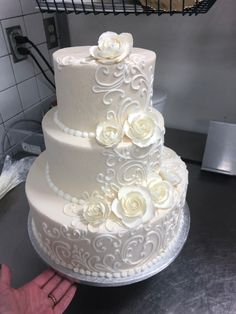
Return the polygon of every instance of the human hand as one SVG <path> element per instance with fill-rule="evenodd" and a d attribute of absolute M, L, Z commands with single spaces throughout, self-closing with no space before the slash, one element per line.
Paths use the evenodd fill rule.
<path fill-rule="evenodd" d="M 71 281 L 63 278 L 50 269 L 43 272 L 30 282 L 18 289 L 11 288 L 11 273 L 9 269 L 6 265 L 2 264 L 0 271 L 0 314 L 59 314 L 63 313 L 70 303 L 76 291 L 76 288 Z"/>

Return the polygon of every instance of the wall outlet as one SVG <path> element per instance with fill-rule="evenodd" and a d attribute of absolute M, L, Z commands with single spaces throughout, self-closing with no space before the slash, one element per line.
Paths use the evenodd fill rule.
<path fill-rule="evenodd" d="M 55 21 L 54 17 L 48 17 L 50 18 L 46 18 L 42 21 L 44 21 L 44 26 L 47 43 L 48 49 L 50 49 L 58 47 L 57 31 L 56 28 Z"/>
<path fill-rule="evenodd" d="M 25 138 L 23 142 L 22 141 L 21 146 L 24 152 L 27 152 L 33 154 L 38 155 L 43 151 L 45 150 L 45 144 L 44 140 L 43 135 L 42 133 L 33 133 L 32 135 L 27 138 Z"/>
<path fill-rule="evenodd" d="M 25 59 L 27 59 L 27 55 L 21 55 L 17 50 L 17 48 L 21 47 L 25 47 L 25 45 L 23 44 L 17 44 L 15 40 L 15 37 L 19 35 L 22 36 L 22 32 L 20 24 L 12 27 L 6 28 L 7 37 L 8 37 L 9 44 L 13 58 L 14 63 L 19 62 Z"/>
<path fill-rule="evenodd" d="M 41 149 L 40 146 L 30 144 L 23 142 L 22 145 L 22 149 L 26 152 L 33 154 L 38 155 L 41 153 Z"/>

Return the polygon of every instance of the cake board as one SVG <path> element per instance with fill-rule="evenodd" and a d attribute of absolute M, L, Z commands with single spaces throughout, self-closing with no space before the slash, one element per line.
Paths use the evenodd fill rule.
<path fill-rule="evenodd" d="M 179 254 L 187 238 L 190 226 L 190 217 L 189 208 L 186 202 L 183 208 L 180 220 L 180 228 L 174 240 L 170 244 L 166 251 L 162 253 L 157 261 L 154 265 L 144 268 L 146 269 L 135 274 L 135 275 L 117 278 L 101 277 L 97 277 L 86 275 L 82 275 L 55 263 L 41 248 L 35 237 L 32 226 L 32 218 L 30 212 L 28 218 L 28 233 L 32 244 L 39 257 L 49 266 L 63 276 L 76 282 L 88 285 L 96 286 L 111 287 L 129 285 L 146 279 L 160 272 L 172 263 Z M 39 180 L 37 182 L 37 186 L 35 186 L 41 194 L 45 191 L 45 184 L 44 180 L 41 180 L 46 174 L 41 170 L 46 167 L 46 156 L 40 156 L 31 168 L 29 176 L 32 177 L 36 176 Z"/>

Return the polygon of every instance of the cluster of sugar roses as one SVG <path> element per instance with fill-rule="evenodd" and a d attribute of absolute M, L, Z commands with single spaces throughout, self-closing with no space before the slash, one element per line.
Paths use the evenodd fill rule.
<path fill-rule="evenodd" d="M 96 130 L 96 139 L 98 143 L 107 147 L 111 147 L 116 145 L 120 143 L 125 135 L 134 144 L 139 147 L 147 147 L 154 143 L 158 144 L 162 140 L 164 131 L 164 121 L 162 115 L 157 111 L 151 111 L 147 112 L 139 111 L 137 112 L 130 113 L 122 126 L 118 123 L 112 120 L 107 120 L 98 124 Z"/>
<path fill-rule="evenodd" d="M 78 200 L 77 204 L 68 204 L 69 208 L 65 208 L 65 211 L 69 212 L 74 216 L 79 216 L 81 222 L 88 225 L 89 230 L 94 231 L 100 226 L 106 223 L 108 218 L 118 221 L 128 228 L 132 228 L 136 227 L 142 223 L 148 222 L 154 218 L 158 210 L 172 209 L 176 202 L 177 193 L 175 188 L 180 182 L 180 178 L 178 174 L 164 169 L 159 169 L 159 173 L 149 178 L 145 186 L 129 186 L 121 187 L 117 194 L 116 198 L 110 202 L 103 196 L 97 192 L 95 192 L 90 195 L 88 193 L 84 194 L 83 198 Z"/>
<path fill-rule="evenodd" d="M 148 180 L 140 186 L 133 185 L 121 187 L 118 192 L 116 198 L 109 202 L 106 198 L 102 196 L 97 192 L 93 193 L 92 196 L 87 195 L 82 201 L 81 199 L 76 207 L 82 221 L 88 224 L 89 228 L 93 229 L 106 222 L 108 218 L 116 217 L 124 225 L 129 228 L 133 228 L 154 218 L 158 209 L 168 209 L 173 207 L 176 201 L 176 191 L 175 187 L 180 181 L 180 177 L 175 173 L 165 169 L 158 169 L 156 173 L 146 179 Z M 135 145 L 141 148 L 160 143 L 162 141 L 164 133 L 164 120 L 161 114 L 157 111 L 153 110 L 148 112 L 139 111 L 128 114 L 127 118 L 122 127 L 117 123 L 109 120 L 99 123 L 96 130 L 96 138 L 99 144 L 109 147 L 116 146 L 122 141 L 125 136 Z"/>

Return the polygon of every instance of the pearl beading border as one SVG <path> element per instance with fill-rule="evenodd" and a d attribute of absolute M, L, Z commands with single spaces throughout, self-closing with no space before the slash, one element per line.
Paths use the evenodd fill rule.
<path fill-rule="evenodd" d="M 82 131 L 74 129 L 68 127 L 59 120 L 58 116 L 58 112 L 57 110 L 54 114 L 54 121 L 59 128 L 66 133 L 70 135 L 72 135 L 76 137 L 89 138 L 95 138 L 95 134 L 94 132 L 90 132 Z"/>
<path fill-rule="evenodd" d="M 49 166 L 47 162 L 46 169 L 46 179 L 49 186 L 56 194 L 67 201 L 71 202 L 72 203 L 77 204 L 79 203 L 79 199 L 75 197 L 70 195 L 71 194 L 66 193 L 58 188 L 53 182 L 50 177 L 49 170 Z"/>

